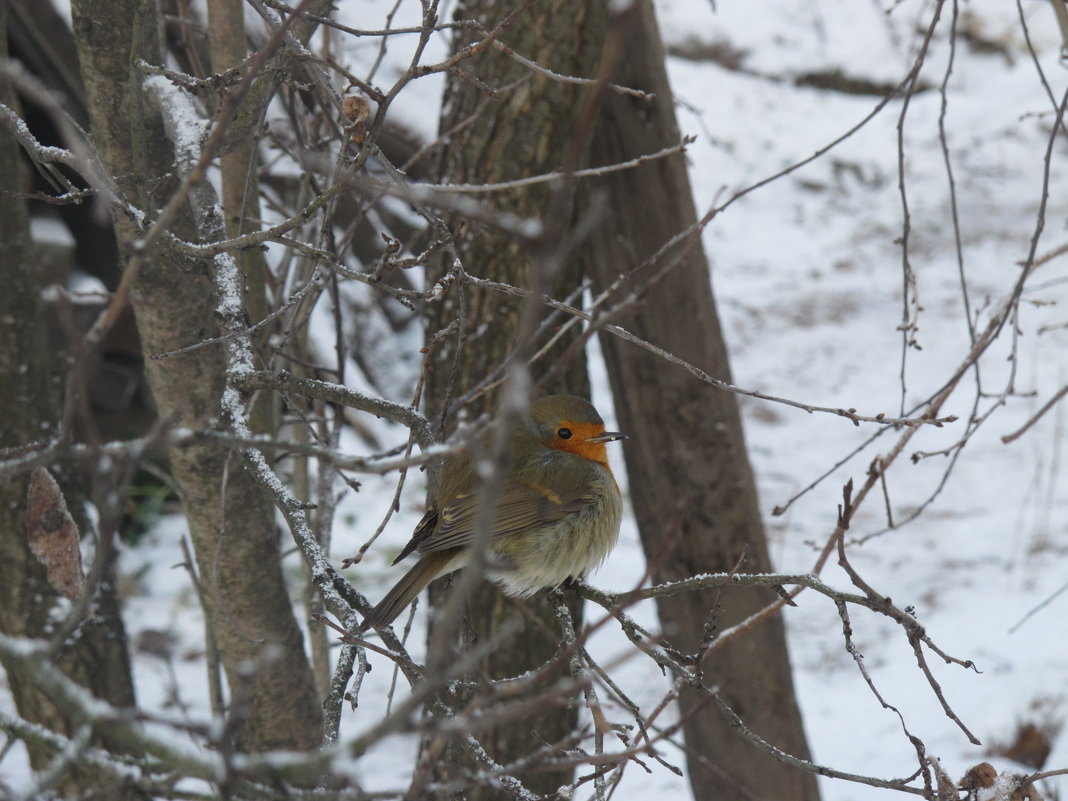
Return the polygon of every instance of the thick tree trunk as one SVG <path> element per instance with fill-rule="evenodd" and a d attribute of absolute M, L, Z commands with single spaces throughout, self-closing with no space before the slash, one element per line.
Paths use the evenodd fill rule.
<path fill-rule="evenodd" d="M 630 437 L 623 443 L 632 497 L 644 547 L 656 581 L 670 581 L 706 572 L 731 570 L 742 560 L 742 571 L 768 571 L 768 552 L 735 396 L 700 383 L 687 372 L 613 336 L 601 337 L 621 427 Z M 588 250 L 589 273 L 602 289 L 640 264 L 696 219 L 684 156 L 677 155 L 598 179 L 594 185 L 608 205 L 607 222 L 600 226 Z M 728 358 L 710 285 L 708 267 L 699 239 L 690 239 L 632 276 L 624 293 L 676 258 L 680 262 L 614 322 L 723 380 L 730 381 Z M 705 684 L 721 687 L 721 694 L 755 732 L 794 755 L 809 756 L 794 693 L 782 621 L 777 616 L 712 656 L 705 663 Z M 656 94 L 652 102 L 611 94 L 606 97 L 592 147 L 594 165 L 622 161 L 675 144 L 680 140 L 653 5 L 643 1 L 614 81 Z M 695 799 L 814 799 L 819 796 L 814 776 L 783 765 L 742 739 L 713 707 L 707 707 L 685 721 L 689 770 Z M 659 601 L 660 621 L 676 647 L 687 654 L 698 651 L 709 615 L 719 631 L 759 609 L 774 597 L 751 589 L 682 594 Z M 681 713 L 689 716 L 702 699 L 691 687 L 682 688 Z"/>
<path fill-rule="evenodd" d="M 41 296 L 41 278 L 33 252 L 25 201 L 12 195 L 27 184 L 16 143 L 7 126 L 0 126 L 0 185 L 7 191 L 0 191 L 0 263 L 4 269 L 4 288 L 0 295 L 0 403 L 0 448 L 13 448 L 55 437 L 59 418 L 58 358 L 50 343 Z M 0 633 L 31 638 L 48 638 L 71 605 L 48 582 L 45 569 L 30 551 L 27 541 L 26 511 L 29 475 L 0 483 Z M 135 703 L 124 629 L 109 568 L 95 595 L 89 614 L 58 651 L 56 663 L 63 672 L 94 695 L 120 708 L 133 707 Z M 82 723 L 37 690 L 30 677 L 8 669 L 7 680 L 21 718 L 72 737 Z M 83 765 L 72 769 L 56 786 L 64 797 L 97 794 L 126 799 L 127 793 L 112 779 Z M 55 755 L 43 748 L 29 748 L 32 767 L 42 770 Z M 0 60 L 6 58 L 6 8 L 0 4 Z M 7 81 L 0 81 L 0 101 L 11 108 L 17 106 Z"/>
<path fill-rule="evenodd" d="M 245 468 L 241 455 L 207 447 L 188 447 L 170 453 L 172 470 L 190 527 L 205 598 L 234 703 L 241 708 L 235 746 L 243 750 L 311 749 L 321 740 L 321 707 L 282 575 L 273 508 Z M 119 186 L 145 210 L 162 209 L 173 190 L 173 159 L 157 115 L 143 104 L 138 59 L 161 63 L 152 1 L 83 0 L 73 3 L 74 27 L 90 106 L 93 136 L 110 174 L 124 177 Z M 147 376 L 161 417 L 178 426 L 204 430 L 218 414 L 225 368 L 222 348 L 208 347 L 162 361 L 151 357 L 218 335 L 213 286 L 206 267 L 155 253 L 141 270 L 131 295 L 145 356 Z M 132 222 L 120 213 L 115 220 L 120 243 L 138 237 Z M 196 236 L 186 224 L 184 236 Z"/>
<path fill-rule="evenodd" d="M 449 74 L 441 132 L 448 132 L 475 114 L 476 120 L 448 136 L 438 177 L 445 182 L 485 183 L 512 180 L 558 169 L 570 148 L 583 152 L 585 143 L 573 141 L 575 121 L 584 91 L 534 74 L 492 49 L 463 67 L 490 86 L 501 88 L 520 82 L 487 106 L 485 92 L 470 79 Z M 464 330 L 438 344 L 434 356 L 435 371 L 428 378 L 427 409 L 432 418 L 488 377 L 517 347 L 521 302 L 502 294 L 460 287 L 431 308 L 428 330 L 430 336 L 459 317 Z M 524 602 L 512 601 L 486 581 L 471 595 L 464 648 L 494 635 L 505 621 L 520 624 L 519 631 L 482 662 L 480 674 L 491 679 L 515 676 L 544 664 L 559 648 L 562 636 L 549 599 L 544 593 Z M 564 0 L 537 3 L 507 32 L 508 45 L 542 65 L 565 74 L 590 74 L 597 62 L 603 32 L 583 14 L 584 9 Z M 546 275 L 548 260 L 529 252 L 514 238 L 477 226 L 457 243 L 465 269 L 474 276 L 568 296 L 582 279 L 574 263 L 552 275 Z M 499 726 L 480 738 L 493 758 L 504 764 L 572 734 L 577 721 L 577 707 L 549 705 L 545 710 Z M 486 207 L 528 218 L 544 219 L 553 191 L 544 184 L 484 197 Z M 582 352 L 542 387 L 542 391 L 590 395 Z M 467 0 L 456 10 L 459 17 L 477 19 L 489 30 L 510 10 L 491 0 Z M 536 793 L 551 793 L 570 779 L 571 770 L 520 773 L 523 784 Z M 572 341 L 567 337 L 531 368 L 535 381 L 545 375 Z M 493 390 L 467 405 L 472 416 L 494 411 L 498 394 Z M 564 198 L 554 224 L 565 225 L 570 215 L 570 202 Z M 568 602 L 577 624 L 581 622 L 581 604 L 572 596 Z M 499 796 L 483 788 L 468 794 L 469 799 L 487 799 Z M 444 598 L 441 587 L 434 585 L 431 598 Z M 447 429 L 456 423 L 453 416 L 444 422 Z M 462 318 L 460 293 L 464 293 Z"/>

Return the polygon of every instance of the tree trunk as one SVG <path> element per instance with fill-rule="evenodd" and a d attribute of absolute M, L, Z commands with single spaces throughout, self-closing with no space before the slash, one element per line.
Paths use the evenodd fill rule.
<path fill-rule="evenodd" d="M 450 73 L 440 129 L 444 135 L 476 113 L 478 119 L 447 136 L 439 176 L 442 181 L 485 183 L 512 180 L 558 169 L 570 148 L 582 153 L 585 143 L 573 141 L 575 119 L 585 91 L 533 74 L 493 49 L 463 66 L 479 80 L 498 88 L 521 82 L 487 106 L 485 93 L 475 81 Z M 515 351 L 520 328 L 520 301 L 497 293 L 460 286 L 430 308 L 429 335 L 460 317 L 462 331 L 435 346 L 434 371 L 428 376 L 426 405 L 432 420 L 464 393 L 478 386 Z M 464 649 L 495 635 L 503 623 L 521 621 L 518 633 L 493 651 L 480 665 L 480 676 L 494 679 L 519 675 L 543 664 L 558 651 L 562 638 L 551 600 L 543 593 L 521 603 L 508 598 L 484 581 L 469 599 Z M 507 32 L 508 45 L 543 66 L 570 75 L 591 73 L 599 55 L 603 32 L 583 15 L 583 9 L 565 0 L 537 3 Z M 522 242 L 488 228 L 476 226 L 457 243 L 465 269 L 473 275 L 566 297 L 580 284 L 581 275 L 573 262 L 553 275 L 552 257 L 532 253 Z M 511 721 L 478 736 L 494 759 L 504 763 L 528 754 L 546 743 L 556 743 L 574 732 L 578 709 L 572 703 Z M 565 227 L 570 217 L 570 200 L 555 198 L 546 184 L 484 196 L 484 208 L 544 220 L 548 206 L 560 210 L 549 225 Z M 540 388 L 546 393 L 563 392 L 589 397 L 589 382 L 581 350 Z M 490 0 L 467 0 L 456 11 L 457 17 L 474 18 L 491 30 L 509 10 Z M 572 770 L 519 773 L 523 785 L 538 794 L 551 793 L 571 779 Z M 567 337 L 531 368 L 534 380 L 544 378 L 573 340 Z M 495 410 L 498 392 L 492 390 L 466 404 L 472 417 Z M 469 799 L 495 799 L 499 794 L 481 787 L 468 794 Z M 567 601 L 577 625 L 581 623 L 581 604 L 572 594 Z M 444 580 L 432 586 L 431 599 L 442 600 Z M 456 417 L 443 421 L 451 429 Z M 469 42 L 457 40 L 456 50 Z"/>
<path fill-rule="evenodd" d="M 762 572 L 770 569 L 767 546 L 735 396 L 696 381 L 688 372 L 615 337 L 601 337 L 621 428 L 628 434 L 624 449 L 634 509 L 655 582 L 671 581 L 707 572 L 732 570 L 742 559 L 742 570 Z M 684 156 L 676 155 L 597 179 L 594 186 L 608 205 L 607 222 L 599 227 L 587 251 L 590 274 L 601 289 L 644 262 L 671 238 L 696 222 Z M 639 302 L 611 321 L 725 381 L 730 381 L 728 359 L 700 240 L 691 238 L 631 277 L 621 291 L 626 293 L 674 259 L 680 262 L 643 294 Z M 721 687 L 721 695 L 753 730 L 788 753 L 807 758 L 808 750 L 794 693 L 782 621 L 777 616 L 715 654 L 705 664 L 705 684 Z M 594 167 L 657 151 L 680 141 L 653 4 L 643 1 L 614 82 L 656 94 L 653 102 L 612 94 L 607 95 L 592 146 Z M 816 777 L 781 764 L 742 739 L 713 707 L 706 707 L 685 722 L 689 770 L 695 799 L 817 799 Z M 770 593 L 741 588 L 679 595 L 659 600 L 660 621 L 676 647 L 686 654 L 698 652 L 709 615 L 719 631 L 773 601 Z M 702 700 L 695 690 L 684 685 L 679 705 L 687 716 Z"/>
<path fill-rule="evenodd" d="M 273 508 L 246 469 L 240 454 L 196 446 L 171 451 L 171 467 L 188 520 L 207 606 L 239 722 L 234 745 L 241 750 L 256 751 L 279 748 L 305 750 L 318 746 L 321 736 L 321 707 L 281 570 Z M 72 4 L 74 27 L 90 106 L 93 137 L 110 174 L 125 177 L 119 186 L 142 210 L 162 209 L 173 190 L 173 158 L 158 116 L 143 101 L 142 76 L 135 64 L 140 57 L 151 63 L 161 63 L 153 1 L 82 0 Z M 130 294 L 145 355 L 147 377 L 161 417 L 176 426 L 206 430 L 218 413 L 225 368 L 223 349 L 215 345 L 163 360 L 151 357 L 218 335 L 214 293 L 208 265 L 175 259 L 157 251 L 143 266 Z M 115 217 L 119 242 L 134 240 L 140 233 L 124 214 Z M 176 230 L 182 237 L 195 238 L 195 232 L 187 222 Z"/>
<path fill-rule="evenodd" d="M 49 340 L 41 295 L 41 277 L 30 239 L 29 222 L 25 201 L 12 195 L 27 186 L 17 144 L 8 127 L 0 125 L 0 206 L 0 260 L 5 272 L 4 290 L 0 294 L 0 414 L 0 448 L 14 448 L 56 436 L 59 417 L 59 401 L 56 381 L 59 362 Z M 27 541 L 26 511 L 29 475 L 0 483 L 0 633 L 31 638 L 47 638 L 72 607 L 48 582 L 44 566 L 31 554 Z M 124 630 L 110 568 L 96 591 L 88 615 L 60 648 L 55 664 L 67 675 L 97 697 L 117 707 L 130 709 L 135 703 Z M 9 668 L 6 677 L 20 717 L 69 737 L 74 735 L 83 722 L 71 718 L 71 711 L 59 708 L 26 677 Z M 129 797 L 114 779 L 83 765 L 71 769 L 55 787 L 65 798 L 97 793 L 116 798 Z M 56 754 L 39 747 L 30 747 L 30 757 L 33 768 L 43 769 Z M 6 58 L 6 7 L 0 4 L 0 61 Z M 17 104 L 7 81 L 0 81 L 0 101 L 13 109 Z"/>

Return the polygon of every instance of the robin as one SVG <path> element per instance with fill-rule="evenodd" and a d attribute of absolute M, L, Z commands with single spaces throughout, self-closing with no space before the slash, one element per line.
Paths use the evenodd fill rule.
<path fill-rule="evenodd" d="M 557 586 L 600 565 L 617 540 L 623 506 L 620 490 L 610 467 L 605 444 L 623 438 L 623 434 L 606 431 L 602 418 L 586 399 L 569 395 L 555 395 L 538 399 L 514 430 L 506 477 L 496 501 L 486 545 L 487 573 L 509 596 L 525 598 L 544 588 Z M 394 565 L 416 550 L 421 558 L 368 615 L 362 628 L 381 628 L 389 624 L 432 580 L 463 567 L 470 561 L 478 516 L 477 479 L 470 452 L 448 456 L 441 467 L 435 498 Z M 493 436 L 492 427 L 481 436 L 482 451 L 487 453 Z"/>

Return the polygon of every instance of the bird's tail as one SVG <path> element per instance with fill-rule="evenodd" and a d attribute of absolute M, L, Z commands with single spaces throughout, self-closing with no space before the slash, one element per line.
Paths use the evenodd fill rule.
<path fill-rule="evenodd" d="M 458 568 L 460 564 L 454 564 L 454 554 L 449 551 L 427 553 L 410 569 L 372 610 L 365 619 L 361 628 L 365 630 L 369 628 L 380 629 L 390 624 L 419 594 L 428 584 L 436 578 Z"/>

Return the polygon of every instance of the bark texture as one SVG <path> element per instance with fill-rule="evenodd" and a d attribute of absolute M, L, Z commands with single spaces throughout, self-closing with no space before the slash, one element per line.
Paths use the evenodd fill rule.
<path fill-rule="evenodd" d="M 0 126 L 0 185 L 9 191 L 0 191 L 0 263 L 4 269 L 4 288 L 0 295 L 0 415 L 0 448 L 14 448 L 56 436 L 59 422 L 58 358 L 49 341 L 41 295 L 41 279 L 31 241 L 26 203 L 10 193 L 29 188 L 17 145 L 7 126 Z M 71 607 L 50 584 L 44 568 L 31 553 L 25 536 L 29 474 L 0 483 L 0 631 L 8 635 L 47 639 Z M 99 698 L 123 709 L 135 704 L 124 630 L 109 569 L 94 596 L 89 615 L 60 647 L 54 662 L 65 674 Z M 20 717 L 71 737 L 83 723 L 38 690 L 31 679 L 7 666 L 7 679 Z M 128 798 L 127 791 L 113 779 L 84 766 L 73 767 L 55 787 L 64 798 L 96 793 L 116 798 Z M 30 758 L 34 769 L 42 770 L 55 755 L 42 747 L 30 747 Z M 0 5 L 0 60 L 6 58 L 5 6 Z M 6 81 L 0 81 L 0 101 L 10 107 L 18 106 Z"/>
<path fill-rule="evenodd" d="M 463 67 L 486 84 L 504 90 L 492 101 L 476 82 L 450 73 L 440 130 L 447 138 L 438 177 L 443 181 L 483 183 L 511 180 L 558 169 L 567 153 L 584 152 L 585 142 L 575 140 L 575 121 L 585 90 L 533 74 L 492 49 Z M 427 410 L 449 430 L 455 425 L 455 415 L 443 420 L 441 411 L 494 373 L 515 350 L 520 329 L 521 303 L 508 295 L 455 286 L 443 301 L 430 307 L 430 335 L 459 319 L 460 333 L 436 345 L 433 371 L 428 378 Z M 562 636 L 549 599 L 544 593 L 522 603 L 509 599 L 488 582 L 482 582 L 469 601 L 464 649 L 498 633 L 502 624 L 519 622 L 518 634 L 501 643 L 481 665 L 481 675 L 492 678 L 513 677 L 546 663 L 558 650 Z M 534 4 L 507 33 L 508 45 L 542 65 L 565 74 L 590 74 L 596 65 L 603 33 L 585 13 L 585 7 L 562 0 Z M 568 296 L 582 279 L 575 263 L 556 270 L 551 244 L 536 254 L 516 239 L 477 225 L 457 243 L 465 269 L 474 276 Z M 573 705 L 546 705 L 544 710 L 498 726 L 479 737 L 493 758 L 504 764 L 568 736 L 576 728 L 577 708 Z M 485 205 L 497 211 L 541 220 L 562 230 L 570 220 L 570 203 L 544 184 L 486 196 Z M 561 392 L 590 396 L 582 351 L 540 388 L 546 393 Z M 476 19 L 491 30 L 510 9 L 488 0 L 469 0 L 460 4 L 457 16 Z M 570 779 L 571 770 L 519 773 L 525 786 L 540 794 L 553 792 Z M 571 342 L 567 338 L 531 368 L 535 381 L 545 375 Z M 498 391 L 490 391 L 465 406 L 472 417 L 495 410 Z M 581 622 L 581 604 L 572 597 L 568 602 L 577 624 Z M 499 795 L 479 788 L 466 797 L 486 800 Z M 444 597 L 439 583 L 432 587 L 431 598 L 436 601 Z M 468 40 L 458 40 L 453 49 L 464 47 Z M 548 209 L 554 209 L 555 219 L 546 219 Z M 543 343 L 552 329 L 538 339 Z"/>
<path fill-rule="evenodd" d="M 654 581 L 671 581 L 707 572 L 732 570 L 742 559 L 742 571 L 770 570 L 767 546 L 735 396 L 700 383 L 684 370 L 613 336 L 601 337 L 621 429 L 628 434 L 624 449 L 634 509 Z M 598 179 L 593 185 L 608 207 L 606 222 L 598 227 L 587 253 L 590 274 L 599 288 L 606 288 L 621 274 L 636 269 L 665 243 L 697 221 L 685 161 L 680 154 Z M 725 381 L 731 381 L 728 359 L 700 239 L 689 239 L 629 278 L 625 291 L 678 258 L 678 264 L 654 283 L 635 305 L 612 321 Z M 782 621 L 777 616 L 712 656 L 704 664 L 706 685 L 722 687 L 722 696 L 754 731 L 788 753 L 807 758 L 809 753 L 794 693 Z M 653 102 L 608 93 L 591 146 L 593 166 L 627 160 L 680 141 L 653 4 L 641 2 L 614 81 L 656 94 Z M 815 776 L 781 764 L 740 737 L 711 705 L 688 718 L 685 727 L 689 771 L 695 799 L 817 799 Z M 676 647 L 687 654 L 698 651 L 709 615 L 718 631 L 737 622 L 775 598 L 750 588 L 682 594 L 659 600 L 660 621 Z M 682 715 L 689 715 L 703 700 L 694 689 L 684 686 L 680 700 Z"/>
<path fill-rule="evenodd" d="M 207 447 L 190 447 L 170 452 L 171 467 L 188 521 L 206 601 L 237 716 L 236 748 L 253 751 L 281 748 L 303 750 L 318 746 L 321 736 L 321 707 L 281 570 L 273 509 L 238 455 Z M 135 66 L 138 58 L 161 63 L 154 3 L 149 0 L 83 0 L 73 3 L 74 27 L 91 113 L 93 135 L 110 175 L 121 176 L 120 187 L 142 210 L 162 209 L 173 190 L 173 158 L 158 115 L 144 103 L 141 75 Z M 218 414 L 224 379 L 224 353 L 218 346 L 159 361 L 151 356 L 219 335 L 214 309 L 216 305 L 209 265 L 182 260 L 165 253 L 155 253 L 142 268 L 131 292 L 150 385 L 160 416 L 178 426 L 207 429 Z M 132 221 L 119 212 L 115 218 L 120 243 L 139 235 Z M 177 226 L 178 235 L 195 240 L 196 233 L 187 221 Z"/>

